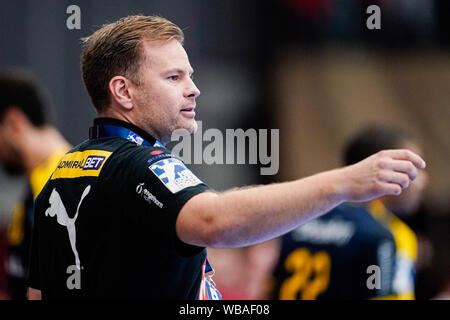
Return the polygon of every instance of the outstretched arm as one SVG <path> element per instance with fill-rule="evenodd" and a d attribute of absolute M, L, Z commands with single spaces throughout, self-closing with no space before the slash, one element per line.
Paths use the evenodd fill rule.
<path fill-rule="evenodd" d="M 251 245 L 277 237 L 316 217 L 325 213 L 343 202 L 367 201 L 387 194 L 399 195 L 417 175 L 417 169 L 425 168 L 425 162 L 416 154 L 407 150 L 386 150 L 373 155 L 360 162 L 350 166 L 325 172 L 290 182 L 234 189 L 221 193 L 205 192 L 194 197 L 185 204 L 178 217 L 176 227 L 178 237 L 184 242 L 194 245 L 208 247 L 237 247 Z"/>

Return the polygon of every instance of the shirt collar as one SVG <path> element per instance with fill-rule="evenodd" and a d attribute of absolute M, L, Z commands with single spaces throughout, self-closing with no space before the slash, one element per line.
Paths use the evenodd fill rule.
<path fill-rule="evenodd" d="M 159 143 L 155 138 L 144 130 L 139 127 L 134 125 L 134 124 L 121 120 L 114 118 L 102 117 L 98 117 L 94 119 L 93 123 L 93 127 L 90 128 L 89 136 L 90 138 L 93 136 L 93 132 L 96 128 L 96 127 L 104 125 L 111 125 L 120 127 L 125 128 L 132 131 L 140 136 L 147 141 L 152 145 Z"/>

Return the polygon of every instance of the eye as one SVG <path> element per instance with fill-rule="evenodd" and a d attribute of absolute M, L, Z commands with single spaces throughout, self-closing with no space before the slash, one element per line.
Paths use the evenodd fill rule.
<path fill-rule="evenodd" d="M 173 81 L 176 81 L 180 79 L 179 75 L 173 75 L 171 76 L 170 76 L 167 78 Z"/>

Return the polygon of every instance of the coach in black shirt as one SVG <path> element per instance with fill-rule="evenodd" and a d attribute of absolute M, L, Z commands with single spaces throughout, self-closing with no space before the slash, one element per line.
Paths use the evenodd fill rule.
<path fill-rule="evenodd" d="M 183 31 L 165 18 L 150 16 L 130 16 L 104 26 L 85 40 L 81 61 L 84 82 L 99 116 L 90 131 L 90 139 L 72 149 L 60 162 L 43 191 L 37 199 L 31 261 L 29 298 L 33 299 L 86 298 L 214 299 L 221 297 L 208 280 L 211 268 L 207 260 L 205 247 L 235 247 L 252 245 L 281 235 L 346 201 L 365 201 L 386 194 L 399 194 L 426 164 L 419 156 L 407 150 L 382 151 L 354 165 L 283 183 L 237 189 L 219 193 L 212 191 L 164 147 L 176 129 L 184 129 L 192 133 L 196 128 L 195 116 L 196 98 L 201 94 L 191 79 L 193 71 L 183 46 Z"/>

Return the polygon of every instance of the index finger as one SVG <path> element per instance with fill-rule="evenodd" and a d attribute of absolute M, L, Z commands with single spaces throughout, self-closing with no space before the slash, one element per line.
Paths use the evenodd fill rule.
<path fill-rule="evenodd" d="M 402 160 L 407 160 L 413 163 L 413 165 L 419 169 L 423 169 L 426 167 L 426 163 L 420 156 L 413 152 L 409 150 L 405 149 L 396 149 L 394 150 L 386 150 L 386 155 L 387 155 L 393 158 L 391 159 Z"/>

